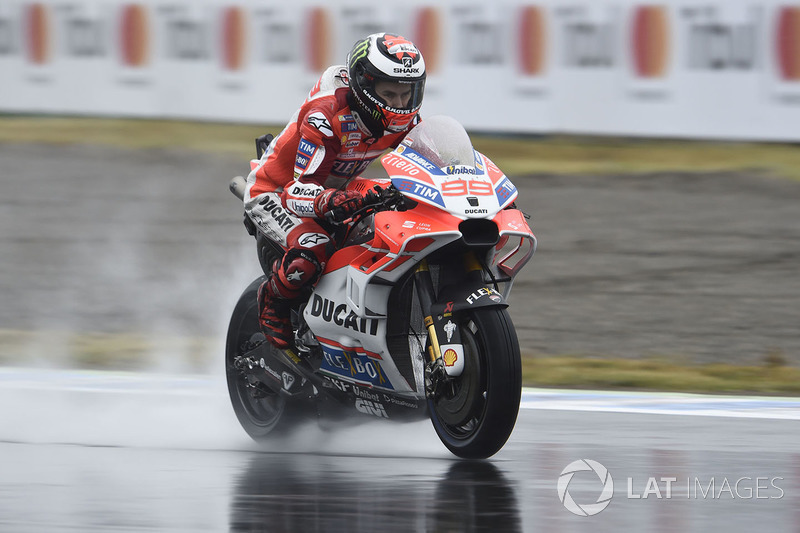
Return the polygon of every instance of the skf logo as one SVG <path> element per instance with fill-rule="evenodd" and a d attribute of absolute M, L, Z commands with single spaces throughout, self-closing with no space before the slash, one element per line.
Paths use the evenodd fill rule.
<path fill-rule="evenodd" d="M 389 418 L 388 414 L 387 414 L 383 405 L 379 403 L 367 400 L 361 399 L 355 400 L 355 406 L 356 410 L 362 413 L 384 418 Z"/>

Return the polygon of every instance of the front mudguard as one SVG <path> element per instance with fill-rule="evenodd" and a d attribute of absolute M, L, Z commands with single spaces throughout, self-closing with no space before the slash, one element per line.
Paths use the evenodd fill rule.
<path fill-rule="evenodd" d="M 474 309 L 484 307 L 509 307 L 505 298 L 500 292 L 481 283 L 462 285 L 457 286 L 453 285 L 447 286 L 441 290 L 436 302 L 431 307 L 431 312 L 434 317 L 448 313 L 454 313 L 470 309 Z"/>
<path fill-rule="evenodd" d="M 496 290 L 479 283 L 445 287 L 440 293 L 436 302 L 431 305 L 431 316 L 436 333 L 436 337 L 439 342 L 439 351 L 442 355 L 442 363 L 444 370 L 449 377 L 455 377 L 460 376 L 464 368 L 465 358 L 458 318 L 454 320 L 454 315 L 479 308 L 492 307 L 499 307 L 506 308 L 508 304 L 502 294 Z"/>

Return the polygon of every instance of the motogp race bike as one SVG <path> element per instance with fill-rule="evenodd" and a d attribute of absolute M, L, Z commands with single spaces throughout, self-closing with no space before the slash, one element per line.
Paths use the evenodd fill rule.
<path fill-rule="evenodd" d="M 516 208 L 517 188 L 488 158 L 474 149 L 464 128 L 452 118 L 440 116 L 422 120 L 395 150 L 380 159 L 389 178 L 352 180 L 347 187 L 364 193 L 369 200 L 350 224 L 339 226 L 334 235 L 341 247 L 330 257 L 315 287 L 293 302 L 291 318 L 295 334 L 294 347 L 281 351 L 270 344 L 259 330 L 257 291 L 265 276 L 255 279 L 243 292 L 232 314 L 226 341 L 226 372 L 230 395 L 238 421 L 253 439 L 260 442 L 305 420 L 317 420 L 333 426 L 359 415 L 395 420 L 413 420 L 429 417 L 441 441 L 455 455 L 465 458 L 487 458 L 502 448 L 515 426 L 521 394 L 521 364 L 517 335 L 507 310 L 507 300 L 514 278 L 533 255 L 537 243 L 523 213 Z M 249 231 L 257 237 L 260 261 L 265 274 L 285 250 L 260 234 L 245 216 Z M 231 182 L 231 190 L 241 198 L 245 180 L 239 176 Z"/>

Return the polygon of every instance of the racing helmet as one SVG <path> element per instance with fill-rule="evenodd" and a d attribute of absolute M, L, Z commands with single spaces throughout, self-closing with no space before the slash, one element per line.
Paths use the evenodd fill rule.
<path fill-rule="evenodd" d="M 358 120 L 376 137 L 381 136 L 385 130 L 392 132 L 404 131 L 414 120 L 419 111 L 422 101 L 426 76 L 425 63 L 421 53 L 412 42 L 400 36 L 387 33 L 375 33 L 356 43 L 348 55 L 347 60 L 351 100 L 351 107 Z M 409 100 L 400 107 L 393 107 L 398 101 L 390 102 L 379 96 L 377 89 L 385 86 L 382 82 L 397 84 L 400 91 Z"/>

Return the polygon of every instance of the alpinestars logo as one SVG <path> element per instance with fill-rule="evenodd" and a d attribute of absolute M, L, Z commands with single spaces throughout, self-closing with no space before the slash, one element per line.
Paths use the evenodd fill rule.
<path fill-rule="evenodd" d="M 319 112 L 315 112 L 308 116 L 307 120 L 310 125 L 317 129 L 327 137 L 333 136 L 333 131 L 329 122 L 323 114 Z"/>
<path fill-rule="evenodd" d="M 331 240 L 325 235 L 320 233 L 304 233 L 298 240 L 299 245 L 305 248 L 311 248 L 319 244 L 326 243 Z"/>

